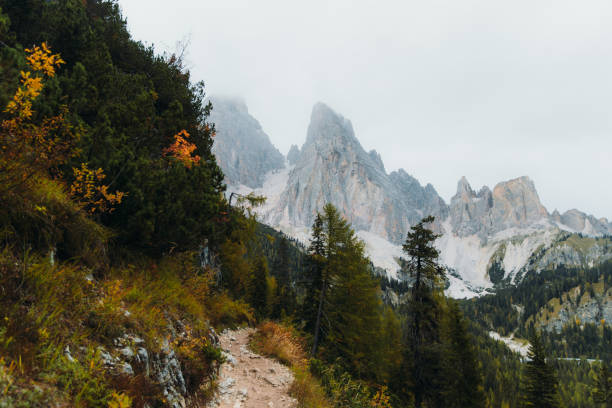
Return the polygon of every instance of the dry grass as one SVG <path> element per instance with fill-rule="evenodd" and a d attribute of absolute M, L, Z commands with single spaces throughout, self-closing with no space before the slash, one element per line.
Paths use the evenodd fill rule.
<path fill-rule="evenodd" d="M 325 396 L 325 392 L 317 379 L 310 373 L 309 366 L 303 342 L 294 329 L 268 321 L 259 325 L 257 332 L 251 340 L 251 347 L 258 353 L 275 358 L 292 369 L 294 380 L 290 388 L 290 395 L 297 399 L 299 407 L 310 408 L 327 408 L 332 406 Z"/>
<path fill-rule="evenodd" d="M 329 408 L 333 406 L 327 399 L 324 391 L 318 380 L 314 377 L 306 367 L 293 367 L 294 380 L 289 391 L 291 396 L 297 399 L 299 407 L 308 408 Z"/>
<path fill-rule="evenodd" d="M 252 338 L 251 346 L 260 353 L 277 359 L 281 362 L 291 367 L 296 366 L 304 366 L 306 363 L 306 356 L 303 345 L 300 339 L 292 329 L 269 321 L 259 324 L 257 334 Z"/>

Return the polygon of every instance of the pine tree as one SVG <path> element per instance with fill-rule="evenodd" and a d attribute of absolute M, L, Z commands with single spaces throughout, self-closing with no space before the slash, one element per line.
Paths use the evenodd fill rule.
<path fill-rule="evenodd" d="M 595 380 L 595 385 L 592 394 L 595 402 L 601 404 L 607 408 L 612 408 L 612 375 L 608 369 L 606 364 L 602 363 L 600 370 Z"/>
<path fill-rule="evenodd" d="M 289 262 L 289 242 L 283 235 L 279 240 L 276 254 L 273 265 L 273 273 L 277 280 L 277 284 L 275 296 L 277 300 L 272 312 L 273 318 L 279 318 L 294 313 L 297 305 L 296 300 L 296 293 L 292 286 L 292 269 Z"/>
<path fill-rule="evenodd" d="M 476 351 L 468 331 L 467 322 L 460 311 L 457 303 L 451 300 L 449 304 L 447 330 L 447 349 L 445 359 L 445 406 L 450 408 L 479 407 L 485 407 L 485 399 L 482 382 L 482 375 L 477 360 Z"/>
<path fill-rule="evenodd" d="M 251 299 L 250 303 L 254 308 L 259 318 L 266 316 L 268 304 L 268 281 L 269 275 L 267 262 L 264 256 L 260 256 L 256 258 L 253 268 L 251 290 Z"/>
<path fill-rule="evenodd" d="M 444 268 L 439 265 L 438 260 L 439 252 L 434 246 L 434 242 L 439 236 L 425 226 L 433 222 L 435 217 L 429 216 L 417 223 L 408 233 L 403 249 L 409 258 L 404 262 L 405 268 L 403 272 L 406 279 L 411 278 L 413 282 L 411 296 L 405 312 L 408 320 L 408 332 L 406 338 L 406 347 L 402 371 L 405 379 L 402 389 L 406 392 L 411 392 L 414 398 L 416 408 L 420 408 L 426 399 L 429 405 L 440 405 L 442 400 L 441 386 L 439 377 L 441 358 L 440 326 L 442 315 L 439 298 L 442 297 L 439 282 L 444 275 Z"/>
<path fill-rule="evenodd" d="M 328 287 L 329 280 L 325 270 L 325 238 L 323 219 L 321 215 L 317 213 L 312 229 L 312 240 L 309 248 L 312 280 L 308 298 L 306 303 L 310 310 L 306 311 L 313 317 L 312 321 L 313 333 L 313 345 L 311 355 L 316 355 L 319 342 L 320 333 L 321 317 Z"/>
<path fill-rule="evenodd" d="M 524 407 L 549 408 L 555 408 L 559 407 L 558 385 L 558 381 L 552 367 L 546 361 L 546 352 L 541 337 L 536 332 L 530 340 L 530 347 L 527 356 L 528 360 L 525 365 L 524 372 L 522 396 Z"/>

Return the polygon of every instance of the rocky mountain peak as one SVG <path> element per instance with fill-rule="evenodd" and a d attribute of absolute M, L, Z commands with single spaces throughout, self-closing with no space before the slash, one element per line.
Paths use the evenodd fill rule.
<path fill-rule="evenodd" d="M 370 157 L 374 163 L 381 171 L 385 172 L 385 169 L 384 164 L 380 155 L 376 150 L 370 150 L 368 153 Z"/>
<path fill-rule="evenodd" d="M 209 120 L 215 124 L 217 132 L 212 150 L 216 157 L 218 162 L 224 173 L 226 183 L 233 185 L 241 184 L 253 188 L 262 187 L 265 174 L 270 171 L 284 168 L 284 157 L 272 144 L 268 136 L 263 130 L 258 121 L 248 113 L 248 109 L 244 100 L 238 98 L 214 97 L 210 99 L 214 107 Z"/>
<path fill-rule="evenodd" d="M 248 114 L 248 108 L 246 102 L 242 97 L 234 96 L 215 96 L 210 100 L 213 104 L 213 110 L 234 111 L 241 114 Z"/>
<path fill-rule="evenodd" d="M 310 227 L 315 215 L 327 202 L 334 204 L 352 224 L 355 229 L 369 231 L 394 242 L 401 242 L 409 226 L 431 213 L 437 216 L 447 208 L 433 188 L 425 189 L 413 178 L 403 171 L 387 175 L 381 157 L 376 151 L 366 152 L 355 136 L 351 122 L 322 103 L 317 103 L 313 108 L 306 141 L 300 152 L 294 168 L 290 173 L 286 188 L 283 192 L 276 207 L 266 219 L 273 225 L 285 223 L 291 226 Z"/>
<path fill-rule="evenodd" d="M 525 228 L 533 225 L 544 218 L 548 218 L 548 212 L 541 203 L 533 182 L 527 177 L 522 177 L 502 182 L 496 185 L 492 192 L 488 187 L 484 186 L 478 193 L 474 192 L 464 177 L 458 183 L 457 193 L 451 200 L 451 224 L 455 233 L 461 236 L 477 234 L 483 238 L 489 235 L 508 228 Z"/>
<path fill-rule="evenodd" d="M 529 177 L 524 176 L 518 178 L 503 182 L 496 185 L 493 191 L 493 217 L 502 229 L 505 227 L 526 227 L 544 218 L 547 218 L 549 214 L 546 209 L 541 203 L 533 182 Z"/>
<path fill-rule="evenodd" d="M 592 215 L 589 215 L 576 209 L 571 209 L 560 215 L 558 222 L 567 227 L 575 232 L 577 232 L 589 235 L 607 235 L 612 234 L 612 224 L 610 224 L 606 218 L 602 218 L 598 219 Z"/>
<path fill-rule="evenodd" d="M 459 197 L 463 200 L 465 200 L 472 199 L 475 195 L 475 193 L 471 187 L 466 177 L 462 176 L 458 182 L 457 185 L 457 191 L 455 197 Z"/>
<path fill-rule="evenodd" d="M 260 211 L 262 221 L 306 241 L 315 215 L 327 203 L 334 204 L 366 243 L 366 249 L 375 265 L 384 267 L 392 276 L 398 268 L 396 258 L 401 255 L 401 245 L 409 228 L 427 215 L 436 216 L 435 231 L 444 235 L 438 241 L 443 262 L 458 273 L 467 282 L 481 288 L 488 287 L 494 278 L 515 276 L 537 249 L 550 244 L 560 230 L 591 235 L 612 234 L 612 225 L 605 219 L 598 219 L 574 209 L 562 214 L 555 210 L 550 216 L 540 201 L 533 181 L 526 176 L 498 183 L 493 190 L 485 185 L 476 192 L 464 176 L 458 181 L 456 193 L 448 206 L 430 183 L 423 187 L 417 179 L 402 169 L 387 174 L 381 156 L 374 150 L 366 152 L 355 136 L 351 122 L 321 102 L 313 107 L 305 142 L 301 149 L 291 146 L 287 159 L 291 166 L 266 177 L 266 185 L 254 190 L 270 199 Z M 217 123 L 218 134 L 215 149 L 219 162 L 229 179 L 250 186 L 260 183 L 266 172 L 283 168 L 282 155 L 274 148 L 256 120 L 250 116 L 244 102 L 224 102 L 215 104 L 213 120 Z M 455 279 L 454 293 L 461 294 L 471 289 Z"/>
<path fill-rule="evenodd" d="M 298 146 L 294 144 L 292 145 L 291 145 L 290 149 L 287 155 L 287 160 L 290 165 L 295 165 L 297 162 L 299 158 L 300 154 L 300 150 Z"/>
<path fill-rule="evenodd" d="M 339 114 L 334 111 L 324 103 L 318 102 L 313 106 L 310 123 L 308 128 L 307 135 L 306 144 L 317 142 L 328 142 L 345 143 L 349 141 L 353 143 L 359 143 L 355 137 L 351 122 Z"/>

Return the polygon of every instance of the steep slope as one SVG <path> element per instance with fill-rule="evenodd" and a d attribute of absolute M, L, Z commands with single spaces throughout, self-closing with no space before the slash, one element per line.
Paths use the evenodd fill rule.
<path fill-rule="evenodd" d="M 244 101 L 237 99 L 218 97 L 212 97 L 213 108 L 210 119 L 216 126 L 216 133 L 215 142 L 212 150 L 225 175 L 225 182 L 232 185 L 242 184 L 251 188 L 261 187 L 265 176 L 268 172 L 284 168 L 284 157 L 272 144 L 268 136 L 263 130 L 258 121 L 250 115 Z"/>
<path fill-rule="evenodd" d="M 387 176 L 380 156 L 374 151 L 366 152 L 355 137 L 351 122 L 337 114 L 324 104 L 319 103 L 314 106 L 306 140 L 289 175 L 286 187 L 275 207 L 265 215 L 265 220 L 272 225 L 298 227 L 310 227 L 316 213 L 325 203 L 330 202 L 340 209 L 356 230 L 368 231 L 395 243 L 400 243 L 409 227 L 425 215 L 432 213 L 437 216 L 445 216 L 447 208 L 432 186 L 423 187 L 403 170 Z"/>

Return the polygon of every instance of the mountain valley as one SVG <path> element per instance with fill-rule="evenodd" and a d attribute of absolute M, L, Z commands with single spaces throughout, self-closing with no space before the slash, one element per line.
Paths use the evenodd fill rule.
<path fill-rule="evenodd" d="M 287 157 L 280 161 L 278 151 L 263 132 L 256 119 L 249 115 L 245 103 L 225 98 L 212 98 L 215 107 L 211 116 L 217 127 L 215 154 L 225 174 L 243 174 L 238 178 L 228 177 L 228 191 L 242 194 L 255 193 L 266 197 L 267 201 L 258 211 L 261 221 L 303 242 L 308 242 L 314 216 L 328 201 L 338 207 L 365 243 L 369 258 L 391 278 L 398 278 L 401 245 L 409 228 L 426 215 L 436 216 L 434 228 L 441 236 L 437 243 L 443 261 L 450 273 L 447 293 L 456 298 L 470 297 L 485 293 L 496 285 L 517 283 L 529 270 L 540 270 L 563 264 L 569 267 L 592 266 L 612 258 L 612 225 L 606 218 L 597 218 L 574 209 L 561 214 L 556 210 L 551 213 L 542 205 L 533 181 L 525 176 L 499 183 L 492 189 L 486 186 L 475 192 L 464 176 L 458 181 L 456 193 L 447 204 L 431 184 L 423 185 L 402 168 L 387 174 L 380 155 L 374 150 L 366 153 L 355 135 L 351 122 L 320 102 L 313 107 L 305 142 L 302 147 L 292 146 Z M 268 152 L 254 156 L 255 149 L 243 148 L 250 143 L 257 144 L 257 152 Z"/>

